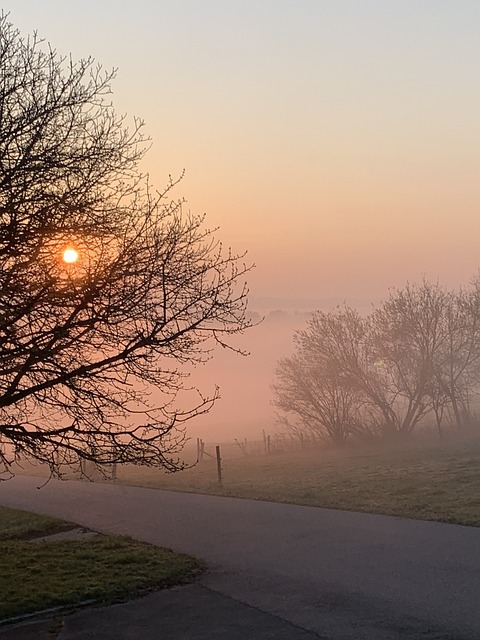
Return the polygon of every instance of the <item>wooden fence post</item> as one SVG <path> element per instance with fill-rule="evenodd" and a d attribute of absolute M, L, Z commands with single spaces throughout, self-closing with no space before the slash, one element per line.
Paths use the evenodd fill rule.
<path fill-rule="evenodd" d="M 220 446 L 217 445 L 216 448 L 217 474 L 218 482 L 221 486 L 223 480 L 222 475 L 221 457 L 220 452 Z"/>

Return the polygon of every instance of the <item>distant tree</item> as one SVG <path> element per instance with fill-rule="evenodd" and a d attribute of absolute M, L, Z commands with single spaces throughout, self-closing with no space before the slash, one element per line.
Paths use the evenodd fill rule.
<path fill-rule="evenodd" d="M 281 359 L 277 364 L 273 386 L 274 404 L 280 412 L 280 420 L 293 431 L 311 432 L 338 445 L 343 445 L 351 434 L 356 434 L 363 428 L 358 419 L 366 399 L 364 373 L 361 367 L 361 354 L 365 337 L 363 320 L 353 310 L 347 308 L 327 313 L 316 311 L 307 323 L 307 329 L 294 332 L 296 350 L 293 356 Z"/>
<path fill-rule="evenodd" d="M 183 425 L 189 419 L 210 409 L 218 393 L 205 397 L 199 393 L 189 407 L 181 393 L 185 386 L 186 367 L 206 360 L 214 343 L 227 344 L 229 336 L 241 332 L 250 324 L 245 315 L 246 289 L 241 280 L 248 269 L 238 257 L 225 250 L 204 225 L 203 218 L 183 213 L 181 201 L 171 201 L 172 180 L 161 194 L 153 191 L 137 167 L 147 145 L 138 120 L 130 132 L 108 100 L 113 73 L 106 73 L 90 59 L 77 62 L 61 57 L 35 36 L 24 40 L 3 15 L 0 20 L 0 460 L 7 470 L 14 458 L 24 454 L 49 465 L 54 474 L 64 465 L 76 467 L 83 458 L 98 464 L 125 462 L 159 466 L 171 471 L 181 467 L 177 456 L 183 440 Z"/>
<path fill-rule="evenodd" d="M 373 312 L 371 323 L 372 331 L 371 338 L 378 360 L 382 362 L 381 370 L 384 380 L 385 397 L 388 398 L 394 417 L 395 432 L 407 434 L 413 431 L 419 422 L 433 410 L 432 400 L 436 386 L 435 371 L 439 355 L 446 341 L 445 317 L 450 300 L 449 294 L 439 285 L 423 281 L 422 285 L 408 284 L 402 290 L 392 290 L 388 299 Z"/>
<path fill-rule="evenodd" d="M 473 423 L 471 401 L 478 392 L 480 368 L 480 289 L 476 280 L 468 290 L 449 291 L 439 285 L 424 281 L 419 285 L 408 285 L 401 290 L 393 291 L 388 300 L 373 313 L 374 339 L 383 363 L 390 396 L 394 402 L 398 419 L 398 431 L 406 433 L 411 432 L 417 424 L 433 411 L 440 434 L 445 416 L 449 416 L 449 423 L 460 429 Z"/>
<path fill-rule="evenodd" d="M 459 430 L 472 425 L 475 420 L 472 409 L 472 401 L 478 394 L 480 383 L 480 282 L 477 276 L 469 287 L 449 296 L 449 302 L 444 315 L 444 331 L 445 337 L 435 359 L 436 402 L 434 407 L 439 431 L 445 414 L 449 415 L 451 421 Z"/>
<path fill-rule="evenodd" d="M 433 414 L 440 434 L 445 417 L 458 428 L 473 424 L 472 399 L 478 395 L 480 384 L 480 280 L 476 279 L 468 290 L 449 292 L 439 285 L 425 281 L 390 292 L 389 298 L 364 319 L 354 310 L 346 307 L 327 312 L 316 311 L 308 322 L 307 329 L 294 333 L 296 349 L 294 356 L 280 360 L 275 373 L 274 402 L 280 412 L 280 420 L 293 430 L 318 430 L 338 444 L 352 435 L 365 437 L 378 434 L 407 435 L 413 432 L 417 425 Z M 296 423 L 288 419 L 296 415 Z"/>

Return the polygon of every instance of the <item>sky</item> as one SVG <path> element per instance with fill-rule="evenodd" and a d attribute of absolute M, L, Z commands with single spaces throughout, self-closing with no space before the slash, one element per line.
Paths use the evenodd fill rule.
<path fill-rule="evenodd" d="M 117 2 L 109 0 L 68 3 L 62 0 L 4 0 L 2 5 L 13 23 L 25 34 L 35 30 L 61 52 L 72 53 L 74 58 L 92 56 L 107 68 L 119 68 L 112 95 L 118 111 L 143 118 L 154 143 L 144 164 L 158 188 L 185 169 L 187 175 L 177 189 L 192 212 L 206 213 L 209 227 L 220 226 L 219 237 L 237 251 L 247 250 L 256 267 L 249 280 L 252 298 L 376 299 L 385 297 L 388 288 L 427 277 L 452 286 L 467 282 L 478 268 L 480 130 L 480 86 L 478 81 L 480 3 L 473 0 L 193 0 Z"/>
<path fill-rule="evenodd" d="M 185 176 L 177 190 L 193 213 L 206 213 L 208 227 L 220 227 L 218 236 L 237 252 L 248 251 L 248 259 L 257 266 L 248 277 L 253 307 L 307 307 L 309 301 L 354 301 L 362 304 L 386 298 L 389 289 L 426 277 L 451 287 L 466 284 L 479 268 L 480 148 L 480 85 L 478 81 L 480 4 L 475 0 L 138 0 L 134 2 L 42 0 L 3 0 L 2 8 L 24 35 L 36 30 L 60 52 L 78 58 L 92 56 L 106 68 L 119 68 L 112 97 L 118 112 L 143 118 L 153 143 L 143 165 L 159 189 L 185 169 Z M 266 372 L 275 360 L 271 352 L 262 364 Z M 230 400 L 245 405 L 245 398 L 232 395 Z"/>

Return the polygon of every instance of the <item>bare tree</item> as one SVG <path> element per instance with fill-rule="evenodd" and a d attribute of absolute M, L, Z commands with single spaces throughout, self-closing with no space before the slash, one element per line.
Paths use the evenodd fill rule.
<path fill-rule="evenodd" d="M 106 73 L 90 59 L 77 62 L 61 57 L 35 36 L 24 40 L 3 15 L 0 21 L 0 440 L 0 459 L 6 470 L 14 458 L 22 453 L 48 464 L 55 474 L 64 465 L 77 466 L 82 457 L 97 464 L 130 462 L 178 469 L 184 422 L 210 409 L 218 393 L 185 395 L 187 367 L 206 360 L 216 342 L 227 347 L 228 337 L 247 328 L 244 276 L 248 269 L 240 258 L 224 250 L 202 218 L 182 212 L 182 202 L 171 199 L 172 180 L 161 194 L 154 191 L 137 167 L 147 145 L 138 120 L 130 131 L 108 100 L 113 73 Z"/>
<path fill-rule="evenodd" d="M 354 434 L 368 436 L 379 434 L 409 435 L 430 413 L 434 413 L 439 434 L 445 414 L 451 414 L 458 428 L 472 422 L 471 399 L 478 391 L 480 380 L 480 288 L 477 279 L 468 291 L 450 292 L 439 285 L 424 281 L 419 285 L 408 285 L 400 290 L 392 290 L 388 298 L 365 319 L 349 307 L 339 308 L 327 313 L 318 311 L 314 313 L 305 330 L 297 332 L 294 338 L 297 348 L 295 356 L 281 360 L 276 370 L 275 403 L 288 424 L 288 415 L 296 415 L 304 428 L 321 430 L 337 443 Z"/>
<path fill-rule="evenodd" d="M 403 432 L 411 432 L 419 422 L 433 410 L 438 430 L 441 435 L 443 420 L 446 414 L 457 428 L 462 428 L 472 423 L 471 399 L 478 393 L 480 366 L 480 290 L 476 279 L 471 288 L 458 291 L 448 291 L 439 285 L 424 281 L 419 285 L 407 285 L 404 289 L 392 292 L 391 297 L 372 315 L 376 342 L 387 372 L 391 397 L 395 399 L 396 413 L 401 419 L 399 430 Z"/>
<path fill-rule="evenodd" d="M 295 333 L 296 352 L 293 357 L 280 359 L 275 372 L 274 393 L 274 404 L 281 411 L 280 420 L 294 431 L 314 432 L 322 438 L 330 440 L 337 445 L 343 445 L 351 434 L 361 432 L 362 426 L 358 419 L 361 406 L 367 401 L 364 394 L 365 378 L 361 365 L 364 336 L 364 324 L 360 316 L 350 309 L 346 308 L 328 313 L 317 311 L 307 323 L 307 329 Z M 361 376 L 362 384 L 358 383 Z"/>
<path fill-rule="evenodd" d="M 435 411 L 437 419 L 437 425 L 440 432 L 442 419 L 445 413 L 450 414 L 452 421 L 457 428 L 462 429 L 472 424 L 474 420 L 472 413 L 472 399 L 478 394 L 480 379 L 480 283 L 477 275 L 469 288 L 450 294 L 444 317 L 444 330 L 445 336 L 435 361 L 435 375 L 437 390 Z"/>
<path fill-rule="evenodd" d="M 432 398 L 435 394 L 435 369 L 439 354 L 445 343 L 446 338 L 444 318 L 449 304 L 449 294 L 439 285 L 423 281 L 421 285 L 408 285 L 400 290 L 392 290 L 389 297 L 372 315 L 372 341 L 376 350 L 378 359 L 382 362 L 382 375 L 384 376 L 386 393 L 395 416 L 396 431 L 405 434 L 412 432 L 416 426 L 432 409 Z"/>

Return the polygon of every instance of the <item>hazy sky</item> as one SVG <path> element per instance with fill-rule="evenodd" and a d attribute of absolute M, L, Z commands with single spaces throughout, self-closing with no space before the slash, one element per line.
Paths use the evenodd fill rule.
<path fill-rule="evenodd" d="M 237 250 L 247 249 L 257 268 L 250 279 L 253 296 L 382 298 L 389 286 L 420 279 L 423 275 L 453 285 L 467 281 L 478 268 L 480 133 L 480 85 L 478 81 L 480 4 L 477 0 L 142 0 L 131 2 L 84 0 L 75 4 L 61 0 L 4 0 L 2 5 L 13 23 L 25 33 L 36 29 L 60 51 L 78 57 L 93 56 L 106 67 L 119 67 L 113 98 L 119 111 L 144 118 L 154 143 L 146 165 L 158 187 L 185 168 L 186 177 L 178 189 L 192 211 L 207 213 L 210 226 L 220 225 L 222 239 Z"/>
<path fill-rule="evenodd" d="M 11 20 L 25 35 L 35 29 L 56 48 L 77 58 L 91 55 L 106 67 L 120 69 L 113 90 L 117 110 L 144 118 L 154 143 L 145 165 L 158 188 L 186 168 L 186 176 L 176 195 L 185 197 L 192 212 L 206 212 L 209 226 L 221 226 L 220 237 L 237 251 L 247 250 L 257 267 L 249 279 L 253 297 L 372 300 L 386 297 L 387 288 L 430 277 L 450 286 L 466 283 L 479 268 L 480 150 L 480 84 L 478 80 L 480 56 L 480 1 L 471 0 L 138 0 L 129 3 L 110 0 L 2 0 Z M 245 425 L 254 421 L 256 432 L 271 413 L 269 390 L 275 360 L 291 348 L 291 328 L 278 329 L 278 341 L 268 324 L 249 335 L 260 345 L 249 360 L 218 360 L 230 373 L 221 376 L 224 401 L 210 418 L 224 425 L 233 415 Z M 203 378 L 219 382 L 218 369 L 203 372 Z M 241 426 L 234 435 L 244 436 Z"/>

